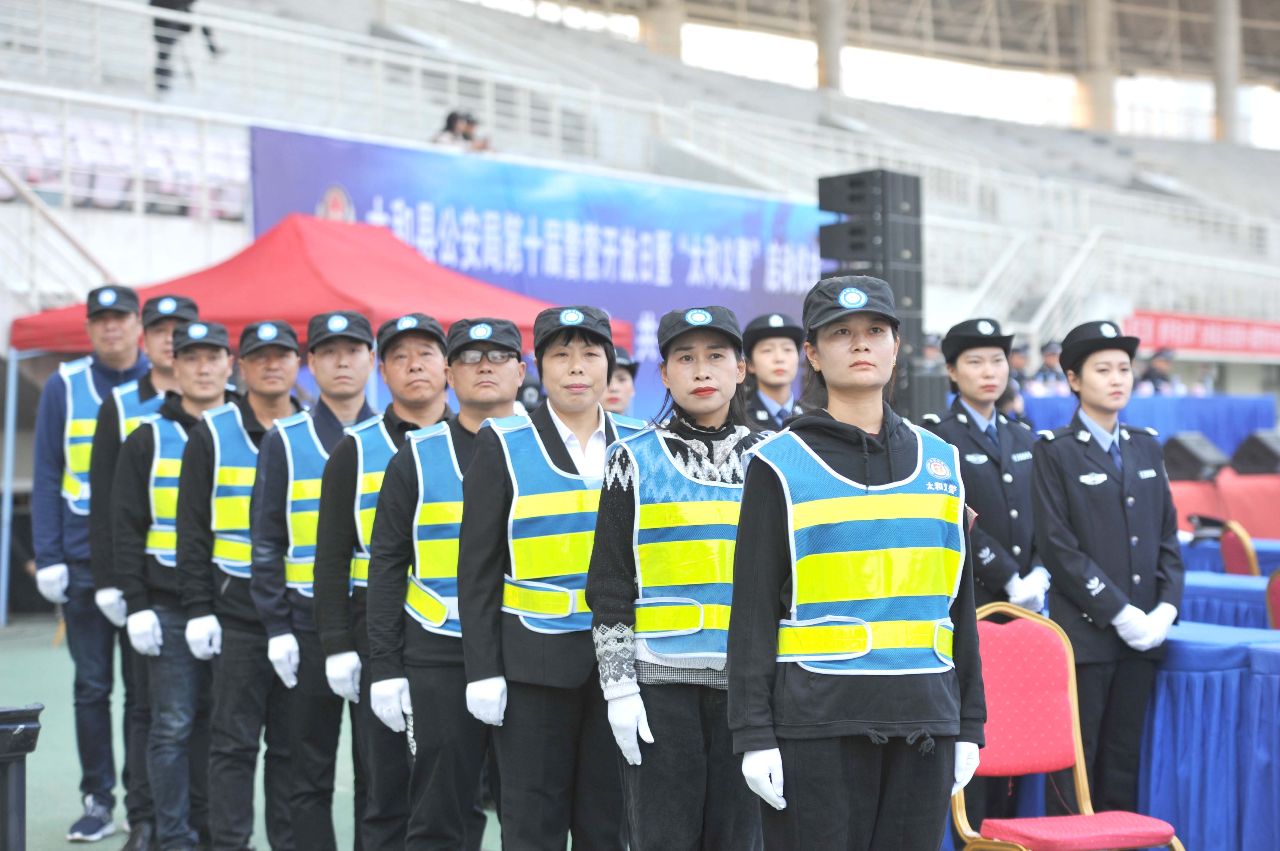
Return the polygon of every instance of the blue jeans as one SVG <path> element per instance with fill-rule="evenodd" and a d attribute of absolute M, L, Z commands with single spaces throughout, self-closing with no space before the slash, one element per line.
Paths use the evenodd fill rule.
<path fill-rule="evenodd" d="M 208 762 L 210 679 L 210 664 L 196 659 L 190 653 L 185 638 L 186 615 L 180 611 L 155 607 L 161 625 L 163 641 L 160 656 L 148 657 L 151 721 L 147 754 L 159 846 L 165 850 L 196 845 L 202 835 L 208 835 Z"/>

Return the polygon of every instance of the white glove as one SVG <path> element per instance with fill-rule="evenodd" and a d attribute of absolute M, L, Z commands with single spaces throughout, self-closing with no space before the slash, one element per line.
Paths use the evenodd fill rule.
<path fill-rule="evenodd" d="M 407 678 L 398 678 L 377 681 L 371 684 L 370 707 L 383 724 L 397 733 L 404 732 L 407 726 L 406 717 L 413 714 L 410 698 L 409 685 Z"/>
<path fill-rule="evenodd" d="M 145 656 L 159 656 L 163 642 L 163 637 L 160 623 L 155 611 L 148 609 L 128 615 L 126 623 L 128 635 L 131 643 L 136 652 Z"/>
<path fill-rule="evenodd" d="M 1131 604 L 1127 604 L 1115 618 L 1112 622 L 1122 640 L 1132 648 L 1141 651 L 1151 649 L 1147 642 L 1150 640 L 1151 626 L 1148 616 L 1141 610 Z"/>
<path fill-rule="evenodd" d="M 507 685 L 504 677 L 499 676 L 468 683 L 466 689 L 466 702 L 468 710 L 472 715 L 483 723 L 495 726 L 502 726 L 507 700 Z"/>
<path fill-rule="evenodd" d="M 615 740 L 627 763 L 631 765 L 641 765 L 641 755 L 637 736 L 650 744 L 655 742 L 647 721 L 647 714 L 641 696 L 637 693 L 608 700 L 608 717 Z"/>
<path fill-rule="evenodd" d="M 753 792 L 776 810 L 782 810 L 787 806 L 783 794 L 783 769 L 780 749 L 775 749 L 749 751 L 744 754 L 742 762 L 742 773 L 749 787 Z"/>
<path fill-rule="evenodd" d="M 96 605 L 106 619 L 118 628 L 125 626 L 127 615 L 127 605 L 120 589 L 112 587 L 97 590 L 94 597 Z"/>
<path fill-rule="evenodd" d="M 963 741 L 957 741 L 954 746 L 955 759 L 954 764 L 954 776 L 955 780 L 951 792 L 952 797 L 962 790 L 972 779 L 979 765 L 979 748 L 977 744 Z"/>
<path fill-rule="evenodd" d="M 191 653 L 195 658 L 204 661 L 210 660 L 214 656 L 220 654 L 222 642 L 222 629 L 220 623 L 215 615 L 207 615 L 191 619 L 186 623 L 185 638 Z"/>
<path fill-rule="evenodd" d="M 65 563 L 47 566 L 36 571 L 36 581 L 39 592 L 48 601 L 55 604 L 67 602 L 66 590 L 69 582 L 69 573 L 67 565 Z"/>
<path fill-rule="evenodd" d="M 1046 593 L 1051 586 L 1051 576 L 1047 569 L 1042 565 L 1035 565 L 1025 578 L 1030 581 L 1034 581 L 1041 586 Z"/>
<path fill-rule="evenodd" d="M 297 674 L 300 658 L 300 652 L 297 640 L 291 633 L 287 633 L 269 638 L 267 655 L 278 676 L 287 688 L 294 688 L 297 684 Z"/>
<path fill-rule="evenodd" d="M 1166 602 L 1158 604 L 1147 616 L 1152 630 L 1150 637 L 1152 639 L 1151 648 L 1157 647 L 1163 644 L 1172 625 L 1178 614 L 1178 610 L 1171 604 Z"/>
<path fill-rule="evenodd" d="M 1005 590 L 1011 603 L 1034 612 L 1040 612 L 1044 607 L 1044 598 L 1045 592 L 1040 586 L 1039 581 L 1029 576 L 1025 578 L 1015 574 L 1005 585 Z"/>
<path fill-rule="evenodd" d="M 334 693 L 351 703 L 358 703 L 360 696 L 360 680 L 362 668 L 358 652 L 348 651 L 326 657 L 325 670 L 329 686 Z"/>

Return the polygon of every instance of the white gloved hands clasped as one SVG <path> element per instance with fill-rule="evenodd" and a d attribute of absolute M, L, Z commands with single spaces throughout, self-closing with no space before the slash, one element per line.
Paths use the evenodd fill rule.
<path fill-rule="evenodd" d="M 110 587 L 96 590 L 94 598 L 95 604 L 106 619 L 118 628 L 125 626 L 127 618 L 127 605 L 122 592 L 119 588 Z"/>
<path fill-rule="evenodd" d="M 1170 629 L 1177 617 L 1178 611 L 1172 604 L 1166 602 L 1158 604 L 1147 616 L 1151 629 L 1150 636 L 1152 649 L 1163 644 L 1166 639 Z"/>
<path fill-rule="evenodd" d="M 776 810 L 782 810 L 787 806 L 783 793 L 784 786 L 782 758 L 778 748 L 764 750 L 748 751 L 743 755 L 742 772 L 751 791 Z"/>
<path fill-rule="evenodd" d="M 1042 587 L 1038 578 L 1033 578 L 1029 574 L 1026 578 L 1016 574 L 1009 579 L 1004 588 L 1010 602 L 1015 605 L 1036 613 L 1043 611 L 1046 589 Z"/>
<path fill-rule="evenodd" d="M 130 642 L 137 653 L 144 656 L 159 656 L 163 642 L 162 629 L 157 615 L 154 610 L 147 609 L 128 615 L 126 622 L 126 627 Z"/>
<path fill-rule="evenodd" d="M 407 729 L 407 718 L 412 716 L 413 712 L 410 698 L 409 685 L 407 678 L 394 678 L 371 683 L 370 707 L 379 720 L 394 732 L 401 733 Z"/>
<path fill-rule="evenodd" d="M 963 790 L 973 777 L 979 765 L 979 748 L 977 744 L 969 742 L 957 741 L 954 746 L 954 782 L 951 792 L 952 796 Z"/>
<path fill-rule="evenodd" d="M 350 703 L 358 703 L 360 696 L 360 680 L 362 667 L 358 653 L 354 650 L 326 656 L 325 671 L 330 690 Z"/>
<path fill-rule="evenodd" d="M 208 661 L 221 652 L 222 642 L 222 629 L 220 623 L 215 615 L 210 614 L 190 619 L 186 624 L 185 637 L 190 652 L 197 660 Z"/>
<path fill-rule="evenodd" d="M 58 604 L 67 602 L 66 590 L 69 583 L 69 571 L 66 563 L 46 566 L 37 570 L 35 579 L 39 593 L 50 603 Z"/>
<path fill-rule="evenodd" d="M 297 685 L 297 673 L 300 660 L 300 652 L 298 642 L 292 633 L 269 637 L 267 655 L 277 675 L 286 687 L 292 689 Z"/>
<path fill-rule="evenodd" d="M 646 710 L 640 694 L 636 693 L 608 700 L 608 718 L 616 742 L 627 763 L 631 765 L 640 765 L 642 761 L 638 739 L 642 739 L 651 744 L 655 741 L 648 724 Z"/>
<path fill-rule="evenodd" d="M 468 683 L 466 689 L 466 702 L 468 710 L 472 715 L 483 723 L 495 726 L 502 726 L 507 700 L 507 684 L 504 677 L 497 676 Z"/>

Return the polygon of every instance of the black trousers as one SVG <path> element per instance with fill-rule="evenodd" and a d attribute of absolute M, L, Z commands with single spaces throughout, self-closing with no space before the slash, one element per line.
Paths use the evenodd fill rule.
<path fill-rule="evenodd" d="M 249 847 L 254 827 L 254 799 L 255 773 L 260 741 L 265 737 L 264 779 L 266 836 L 273 851 L 292 851 L 295 847 L 289 807 L 291 780 L 289 741 L 289 692 L 276 675 L 267 655 L 267 640 L 264 634 L 224 628 L 221 653 L 213 658 L 213 702 L 210 733 L 209 786 L 210 825 L 213 851 L 239 851 Z"/>
<path fill-rule="evenodd" d="M 465 700 L 466 676 L 461 664 L 427 667 L 408 666 L 407 671 L 415 721 L 413 736 L 416 749 L 410 786 L 411 813 L 406 848 L 415 851 L 479 851 L 487 820 L 482 806 L 480 781 L 488 747 L 489 728 L 467 712 Z"/>
<path fill-rule="evenodd" d="M 362 658 L 360 702 L 354 707 L 354 734 L 360 738 L 360 751 L 366 783 L 364 820 L 358 824 L 365 851 L 400 851 L 405 848 L 406 832 L 409 814 L 410 756 L 405 734 L 395 732 L 382 723 L 372 711 L 370 695 L 371 680 L 368 658 Z M 429 723 L 435 720 L 433 715 L 428 717 Z"/>
<path fill-rule="evenodd" d="M 771 851 L 882 851 L 937 851 L 947 828 L 951 787 L 954 782 L 954 737 L 924 737 L 910 745 L 904 738 L 892 738 L 880 745 L 862 736 L 827 739 L 779 739 L 783 764 L 785 809 L 778 811 L 760 802 L 765 848 Z"/>
<path fill-rule="evenodd" d="M 495 738 L 501 782 L 501 822 L 504 847 L 527 851 L 563 851 L 570 833 L 575 851 L 597 851 L 621 849 L 622 794 L 616 747 L 607 718 L 607 709 L 594 671 L 585 683 L 575 688 L 556 688 L 508 681 L 508 697 L 503 726 L 496 728 Z"/>
<path fill-rule="evenodd" d="M 335 770 L 340 732 L 346 702 L 329 688 L 325 672 L 325 655 L 316 633 L 294 632 L 301 650 L 297 684 L 290 692 L 290 747 L 292 778 L 290 810 L 296 844 L 299 849 L 330 851 L 337 847 L 332 815 Z M 359 735 L 352 735 L 352 755 L 354 767 L 354 794 L 355 824 L 362 825 L 365 807 L 366 787 Z M 363 851 L 361 832 L 357 829 L 353 843 L 357 851 Z M 351 716 L 354 726 L 356 713 L 352 707 Z"/>
<path fill-rule="evenodd" d="M 135 651 L 126 637 L 121 650 L 122 672 L 126 682 L 124 740 L 126 754 L 122 778 L 125 789 L 124 798 L 127 816 L 131 825 L 155 821 L 154 807 L 146 764 L 150 724 L 149 681 L 147 659 Z"/>
<path fill-rule="evenodd" d="M 1154 683 L 1157 661 L 1140 658 L 1131 658 L 1109 663 L 1089 663 L 1076 665 L 1077 688 L 1082 742 L 1094 811 L 1115 810 L 1136 811 L 1140 751 L 1147 707 Z M 1071 773 L 1067 770 L 1051 774 L 1046 785 L 1046 810 L 1050 815 L 1079 813 Z"/>
<path fill-rule="evenodd" d="M 654 744 L 640 741 L 641 765 L 630 766 L 618 755 L 622 769 L 624 798 L 631 851 L 718 851 L 722 849 L 757 851 L 763 847 L 758 800 L 741 777 L 741 757 L 734 756 L 727 718 L 727 691 L 709 687 L 677 684 L 645 685 L 640 687 Z"/>

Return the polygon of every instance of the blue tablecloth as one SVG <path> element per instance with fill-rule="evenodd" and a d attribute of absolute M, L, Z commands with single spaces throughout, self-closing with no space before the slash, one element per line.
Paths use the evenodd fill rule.
<path fill-rule="evenodd" d="M 1144 735 L 1138 799 L 1141 812 L 1172 822 L 1187 849 L 1280 849 L 1280 652 L 1280 631 L 1248 629 L 1187 622 L 1173 627 L 1167 642 L 1168 654 L 1157 676 Z"/>
<path fill-rule="evenodd" d="M 1220 625 L 1264 629 L 1268 628 L 1266 598 L 1267 577 L 1240 576 L 1199 571 L 1187 572 L 1179 620 Z"/>
<path fill-rule="evenodd" d="M 1187 571 L 1204 571 L 1223 573 L 1224 569 L 1218 541 L 1205 540 L 1182 544 L 1181 549 L 1184 565 Z M 1258 560 L 1260 574 L 1265 577 L 1280 569 L 1280 540 L 1254 538 L 1253 543 Z"/>
<path fill-rule="evenodd" d="M 1158 429 L 1162 441 L 1180 432 L 1200 431 L 1230 457 L 1238 445 L 1254 431 L 1274 429 L 1277 421 L 1275 397 L 1269 395 L 1231 396 L 1221 395 L 1209 397 L 1153 397 L 1133 398 L 1121 415 L 1122 422 Z M 1075 397 L 1029 397 L 1025 398 L 1027 416 L 1038 429 L 1055 429 L 1069 423 L 1077 405 Z"/>

